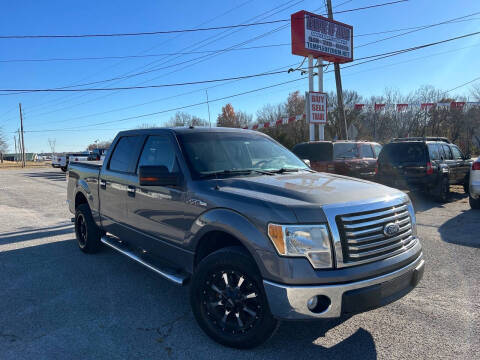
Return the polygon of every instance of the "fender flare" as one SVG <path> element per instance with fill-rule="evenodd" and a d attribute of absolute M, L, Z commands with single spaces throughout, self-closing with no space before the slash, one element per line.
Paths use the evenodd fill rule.
<path fill-rule="evenodd" d="M 261 274 L 265 275 L 267 272 L 264 266 L 262 258 L 262 254 L 268 253 L 270 255 L 276 253 L 272 243 L 269 240 L 267 235 L 260 230 L 246 217 L 240 213 L 226 208 L 215 208 L 206 211 L 199 216 L 193 223 L 188 234 L 186 241 L 188 248 L 195 252 L 203 236 L 212 231 L 222 231 L 236 238 L 248 251 L 254 260 Z"/>

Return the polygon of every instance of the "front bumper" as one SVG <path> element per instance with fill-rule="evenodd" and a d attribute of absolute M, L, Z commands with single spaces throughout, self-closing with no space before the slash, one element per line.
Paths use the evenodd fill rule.
<path fill-rule="evenodd" d="M 264 280 L 264 286 L 272 314 L 277 318 L 287 320 L 303 320 L 319 318 L 335 318 L 345 314 L 362 312 L 388 304 L 404 296 L 416 286 L 423 276 L 424 262 L 422 253 L 416 260 L 406 266 L 387 274 L 365 280 L 347 283 L 328 285 L 302 286 L 292 286 L 279 284 Z M 319 295 L 330 300 L 330 303 L 323 312 L 311 312 L 307 305 L 308 300 Z"/>

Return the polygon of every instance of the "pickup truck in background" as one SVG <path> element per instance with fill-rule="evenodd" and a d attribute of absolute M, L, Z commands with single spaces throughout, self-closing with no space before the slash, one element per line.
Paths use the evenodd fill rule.
<path fill-rule="evenodd" d="M 341 140 L 339 141 L 316 141 L 301 143 L 294 146 L 292 150 L 298 157 L 305 160 L 309 160 L 311 168 L 316 171 L 332 173 L 370 180 L 374 180 L 378 156 L 382 147 L 380 144 L 374 142 L 358 141 L 347 141 Z"/>
<path fill-rule="evenodd" d="M 120 132 L 115 139 L 103 163 L 71 163 L 68 172 L 68 209 L 74 214 L 75 232 L 79 248 L 86 253 L 95 253 L 106 245 L 178 285 L 189 285 L 190 303 L 198 324 L 215 341 L 231 347 L 249 348 L 260 344 L 272 336 L 280 320 L 304 320 L 336 318 L 344 314 L 354 314 L 388 304 L 404 296 L 417 285 L 423 275 L 424 261 L 421 244 L 417 237 L 415 213 L 409 197 L 401 191 L 367 181 L 314 171 L 287 149 L 262 133 L 239 129 L 191 128 L 143 129 Z"/>

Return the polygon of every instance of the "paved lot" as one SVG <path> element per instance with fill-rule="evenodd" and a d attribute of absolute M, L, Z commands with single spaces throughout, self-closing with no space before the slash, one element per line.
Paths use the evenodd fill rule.
<path fill-rule="evenodd" d="M 68 211 L 65 204 L 66 190 L 65 176 L 60 170 L 50 169 L 0 170 L 0 359 L 142 359 L 165 358 L 178 359 L 249 358 L 270 359 L 409 359 L 472 359 L 477 357 L 480 349 L 480 213 L 470 210 L 467 199 L 461 190 L 454 194 L 450 203 L 441 206 L 422 198 L 415 198 L 420 237 L 423 241 L 427 265 L 423 282 L 408 296 L 389 306 L 342 320 L 308 323 L 284 323 L 269 343 L 250 351 L 237 351 L 220 346 L 213 342 L 198 328 L 190 311 L 186 288 L 179 288 L 108 249 L 96 255 L 84 255 L 77 249 Z"/>

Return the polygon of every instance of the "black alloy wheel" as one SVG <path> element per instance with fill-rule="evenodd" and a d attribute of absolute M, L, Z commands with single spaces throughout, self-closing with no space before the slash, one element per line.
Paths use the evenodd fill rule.
<path fill-rule="evenodd" d="M 255 263 L 246 250 L 240 247 L 228 247 L 219 250 L 205 257 L 197 266 L 193 275 L 190 291 L 190 300 L 193 312 L 200 327 L 214 340 L 226 346 L 237 348 L 252 348 L 259 345 L 269 339 L 277 329 L 279 322 L 272 316 L 263 286 L 263 281 Z"/>

